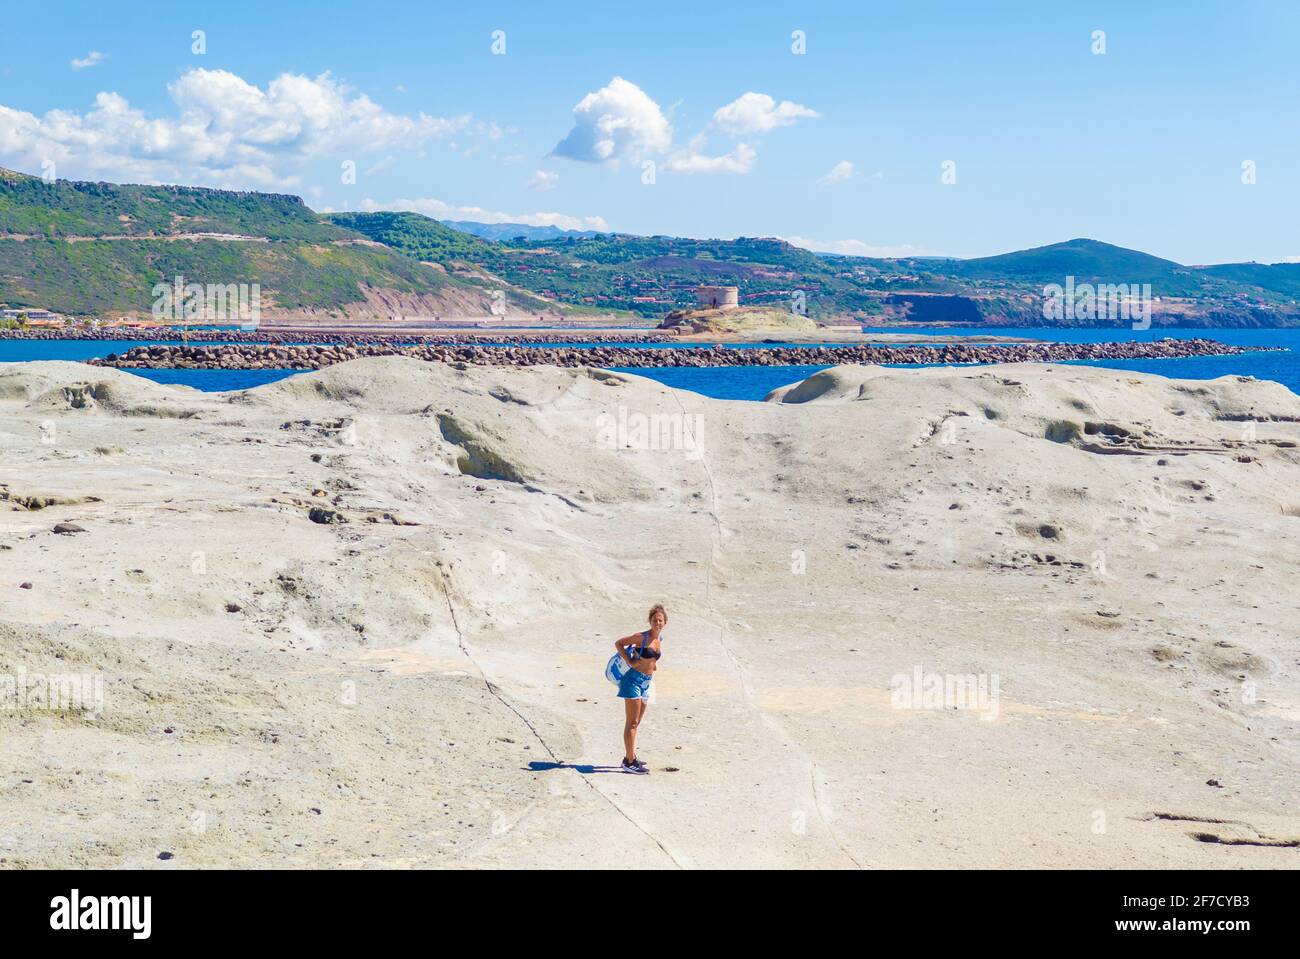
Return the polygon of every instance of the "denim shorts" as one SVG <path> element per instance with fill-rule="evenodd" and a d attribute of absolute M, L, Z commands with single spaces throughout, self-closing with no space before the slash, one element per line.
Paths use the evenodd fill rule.
<path fill-rule="evenodd" d="M 626 672 L 622 677 L 619 684 L 618 697 L 626 699 L 648 699 L 652 678 L 651 674 L 642 673 L 634 669 L 628 668 Z"/>

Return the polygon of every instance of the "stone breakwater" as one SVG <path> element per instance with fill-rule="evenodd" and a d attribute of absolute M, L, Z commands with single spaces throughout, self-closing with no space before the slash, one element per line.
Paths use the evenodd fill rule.
<path fill-rule="evenodd" d="M 678 337 L 670 331 L 600 331 L 557 329 L 542 331 L 497 331 L 481 328 L 472 334 L 452 331 L 422 332 L 415 331 L 383 333 L 297 330 L 273 331 L 215 330 L 191 330 L 184 336 L 189 342 L 206 343 L 369 345 L 398 347 L 427 344 L 472 344 L 487 341 L 519 345 L 546 344 L 560 342 L 617 342 L 639 343 L 672 342 Z M 0 329 L 0 339 L 49 341 L 70 340 L 89 340 L 132 341 L 147 340 L 182 341 L 182 331 L 176 327 L 88 328 L 66 329 Z"/>
<path fill-rule="evenodd" d="M 498 366 L 623 367 L 817 366 L 848 365 L 1056 362 L 1079 360 L 1171 358 L 1241 354 L 1251 350 L 1206 339 L 1169 339 L 1146 342 L 1071 343 L 1036 343 L 997 345 L 785 347 L 759 348 L 692 347 L 688 348 L 630 348 L 618 346 L 568 347 L 530 347 L 433 344 L 394 346 L 381 344 L 249 345 L 235 344 L 212 346 L 150 345 L 88 361 L 92 364 L 127 369 L 208 369 L 241 370 L 288 369 L 313 370 L 364 357 L 400 355 L 432 362 Z"/>

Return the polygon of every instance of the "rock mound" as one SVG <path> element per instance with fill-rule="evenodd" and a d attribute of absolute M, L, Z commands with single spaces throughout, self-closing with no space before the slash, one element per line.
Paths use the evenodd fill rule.
<path fill-rule="evenodd" d="M 190 387 L 158 384 L 133 374 L 68 361 L 37 361 L 33 362 L 0 364 L 0 401 L 19 402 L 34 410 L 56 412 L 65 410 L 80 411 L 96 411 L 129 416 L 186 417 L 207 404 L 203 393 Z"/>
<path fill-rule="evenodd" d="M 793 334 L 814 332 L 818 325 L 807 316 L 775 308 L 757 307 L 725 310 L 712 309 L 671 312 L 657 329 L 673 331 L 681 335 L 770 333 L 787 336 Z"/>

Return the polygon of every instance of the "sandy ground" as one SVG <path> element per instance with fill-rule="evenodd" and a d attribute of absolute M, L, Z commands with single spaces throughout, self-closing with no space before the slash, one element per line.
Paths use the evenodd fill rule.
<path fill-rule="evenodd" d="M 602 371 L 450 367 L 389 358 L 356 361 L 243 393 L 207 394 L 71 363 L 0 364 L 0 678 L 90 676 L 103 690 L 99 712 L 33 701 L 0 711 L 0 865 L 130 867 L 1295 867 L 1300 864 L 1300 645 L 1294 612 L 1300 543 L 1300 399 L 1279 385 L 1236 378 L 1197 383 L 1081 367 L 826 371 L 761 403 L 719 401 Z M 663 660 L 639 745 L 651 776 L 620 773 L 622 705 L 601 673 L 615 638 L 638 629 L 654 601 L 669 606 Z M 986 684 L 987 698 L 963 696 L 964 677 Z"/>

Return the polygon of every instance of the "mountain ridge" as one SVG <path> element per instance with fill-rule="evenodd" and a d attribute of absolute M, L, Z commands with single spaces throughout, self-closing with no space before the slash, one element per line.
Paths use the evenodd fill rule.
<path fill-rule="evenodd" d="M 195 282 L 261 283 L 271 315 L 351 320 L 413 309 L 446 316 L 498 314 L 502 304 L 515 313 L 561 316 L 602 313 L 653 322 L 694 303 L 694 287 L 701 283 L 737 285 L 743 306 L 791 309 L 819 320 L 884 325 L 923 323 L 1028 326 L 1057 325 L 1044 319 L 1043 300 L 1048 284 L 1093 283 L 1150 285 L 1155 326 L 1300 326 L 1300 264 L 1227 264 L 1191 266 L 1087 237 L 969 259 L 922 257 L 879 258 L 815 253 L 776 237 L 739 237 L 727 240 L 539 228 L 505 239 L 488 239 L 418 213 L 398 211 L 317 213 L 292 194 L 44 179 L 0 169 L 0 302 L 75 315 L 144 315 L 152 285 L 180 274 Z M 1083 320 L 1068 325 L 1117 325 Z M 516 224 L 479 225 L 510 230 Z"/>
<path fill-rule="evenodd" d="M 579 230 L 562 228 L 552 225 L 532 225 L 514 222 L 498 223 L 487 223 L 476 221 L 445 220 L 439 221 L 454 229 L 490 240 L 513 239 L 520 236 L 530 240 L 553 239 L 569 236 L 580 237 L 591 237 L 614 232 L 606 230 Z"/>
<path fill-rule="evenodd" d="M 410 257 L 399 248 L 382 246 L 308 208 L 300 196 L 170 185 L 142 185 L 44 179 L 0 169 L 0 301 L 14 307 L 42 308 L 69 315 L 142 318 L 151 314 L 154 285 L 180 277 L 199 284 L 259 284 L 266 316 L 340 320 L 396 319 L 402 316 L 483 316 L 502 310 L 516 313 L 565 312 L 565 306 L 472 272 L 460 275 Z"/>

